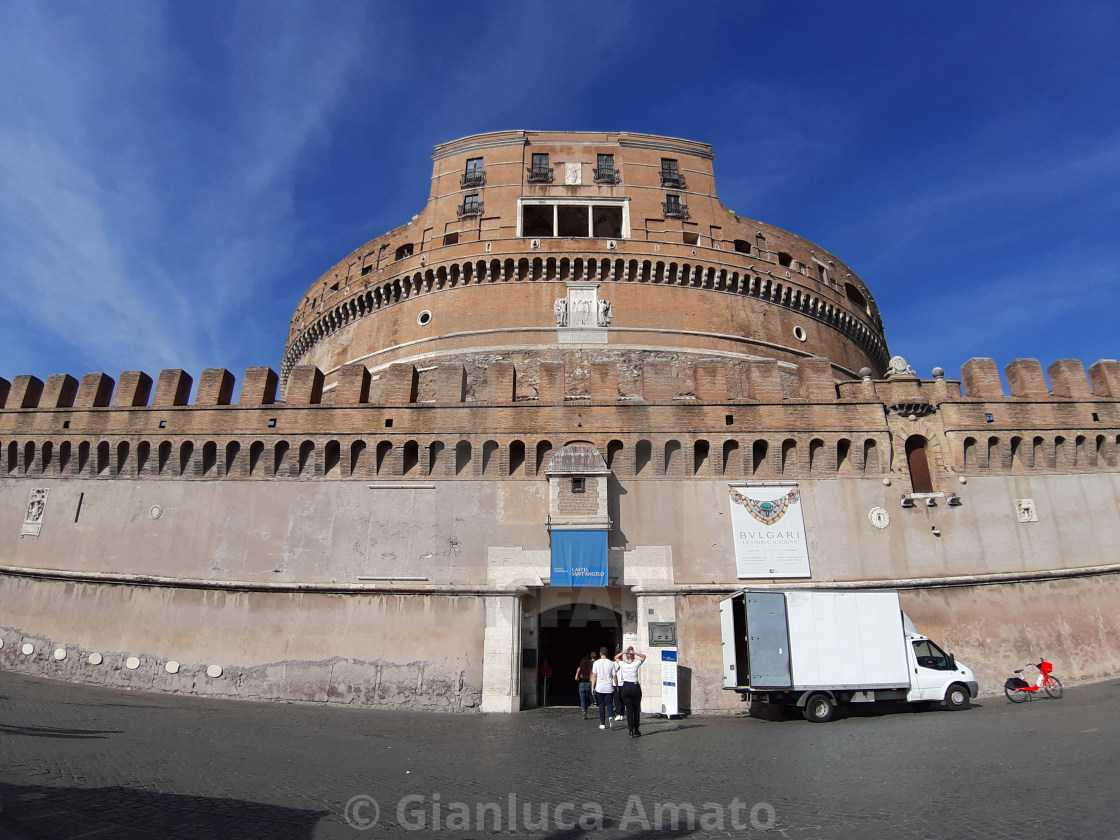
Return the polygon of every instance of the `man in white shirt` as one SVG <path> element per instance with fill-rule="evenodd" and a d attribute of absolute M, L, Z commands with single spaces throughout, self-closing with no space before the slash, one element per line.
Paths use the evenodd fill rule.
<path fill-rule="evenodd" d="M 593 665 L 591 678 L 592 688 L 598 699 L 598 704 L 601 730 L 608 728 L 611 724 L 614 712 L 613 707 L 614 677 L 615 663 L 608 656 L 607 647 L 600 647 L 599 658 Z"/>

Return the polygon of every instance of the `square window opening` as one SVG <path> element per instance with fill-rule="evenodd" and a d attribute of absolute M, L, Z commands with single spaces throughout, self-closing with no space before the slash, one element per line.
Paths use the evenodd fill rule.
<path fill-rule="evenodd" d="M 622 238 L 623 222 L 623 212 L 620 206 L 593 206 L 592 211 L 592 217 L 593 235 L 598 238 L 608 238 L 615 239 Z"/>
<path fill-rule="evenodd" d="M 390 428 L 393 427 L 393 419 L 391 418 L 386 418 L 384 424 L 386 428 Z"/>
<path fill-rule="evenodd" d="M 563 237 L 589 237 L 588 212 L 589 207 L 576 205 L 559 205 L 557 209 L 557 235 Z"/>
<path fill-rule="evenodd" d="M 684 244 L 689 245 L 694 245 L 698 244 L 699 238 L 698 232 L 684 231 L 682 234 Z"/>
<path fill-rule="evenodd" d="M 554 236 L 553 225 L 554 221 L 553 214 L 553 205 L 530 205 L 522 206 L 522 235 L 526 237 L 550 237 Z"/>
<path fill-rule="evenodd" d="M 585 485 L 585 477 L 576 477 L 572 479 L 572 494 L 580 494 L 585 493 L 586 488 Z"/>
<path fill-rule="evenodd" d="M 458 244 L 459 240 L 459 232 L 452 232 L 450 233 L 446 233 L 443 238 L 443 244 L 446 246 Z"/>

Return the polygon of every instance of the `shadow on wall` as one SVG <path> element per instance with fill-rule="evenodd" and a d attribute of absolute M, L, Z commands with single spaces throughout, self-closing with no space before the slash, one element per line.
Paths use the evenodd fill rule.
<path fill-rule="evenodd" d="M 312 840 L 316 826 L 328 812 L 311 811 L 237 800 L 166 794 L 115 787 L 86 789 L 0 784 L 0 836 L 32 839 L 68 840 L 96 835 L 118 838 L 132 828 L 138 837 L 172 836 L 180 840 L 208 840 L 248 836 L 247 832 L 274 840 Z"/>

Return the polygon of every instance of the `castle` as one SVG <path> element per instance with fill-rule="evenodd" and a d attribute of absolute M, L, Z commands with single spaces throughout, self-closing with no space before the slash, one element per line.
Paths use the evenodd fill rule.
<path fill-rule="evenodd" d="M 0 668 L 62 679 L 206 695 L 351 703 L 400 708 L 510 712 L 541 704 L 541 667 L 550 662 L 554 703 L 575 696 L 574 665 L 587 650 L 631 644 L 651 655 L 643 707 L 710 713 L 741 709 L 739 695 L 722 690 L 719 599 L 746 586 L 898 589 L 915 625 L 973 667 L 984 691 L 997 691 L 1008 669 L 1045 653 L 1071 682 L 1120 673 L 1120 470 L 1120 361 L 1011 361 L 1005 394 L 995 361 L 973 358 L 954 381 L 938 368 L 924 379 L 889 352 L 873 293 L 841 259 L 800 237 L 726 209 L 717 199 L 709 145 L 635 133 L 504 131 L 468 137 L 435 147 L 429 203 L 410 222 L 359 247 L 311 285 L 296 306 L 280 368 L 250 368 L 239 386 L 227 369 L 202 370 L 198 384 L 183 370 L 0 379 Z M 675 697 L 662 693 L 658 653 L 675 653 Z"/>

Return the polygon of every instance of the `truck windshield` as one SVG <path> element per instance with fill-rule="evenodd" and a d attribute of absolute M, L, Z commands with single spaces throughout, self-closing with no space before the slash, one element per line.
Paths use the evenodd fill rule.
<path fill-rule="evenodd" d="M 917 663 L 920 667 L 924 667 L 936 670 L 952 670 L 949 658 L 936 644 L 928 640 L 915 640 L 913 645 Z"/>

